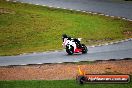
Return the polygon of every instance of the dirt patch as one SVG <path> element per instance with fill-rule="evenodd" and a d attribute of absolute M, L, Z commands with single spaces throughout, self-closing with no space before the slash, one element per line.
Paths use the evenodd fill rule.
<path fill-rule="evenodd" d="M 11 10 L 11 9 L 4 8 L 0 8 L 0 15 L 3 14 L 14 14 L 16 12 Z"/>
<path fill-rule="evenodd" d="M 71 79 L 75 79 L 75 78 L 78 73 L 78 64 L 68 63 L 64 63 L 66 64 L 51 64 L 37 65 L 21 66 L 0 67 L 0 80 L 58 80 Z M 119 61 L 100 61 L 92 63 L 83 64 L 79 65 L 83 71 L 84 70 L 87 74 L 132 74 L 132 60 L 123 60 Z"/>
<path fill-rule="evenodd" d="M 123 32 L 125 36 L 130 37 L 131 39 L 132 35 L 132 31 L 126 31 L 124 32 Z"/>

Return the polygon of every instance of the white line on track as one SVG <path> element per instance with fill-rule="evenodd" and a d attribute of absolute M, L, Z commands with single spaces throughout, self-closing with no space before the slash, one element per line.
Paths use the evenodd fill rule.
<path fill-rule="evenodd" d="M 109 16 L 113 18 L 115 17 L 113 16 Z"/>
<path fill-rule="evenodd" d="M 42 63 L 35 63 L 38 64 L 44 64 Z"/>
<path fill-rule="evenodd" d="M 28 65 L 26 64 L 19 64 L 22 65 Z"/>
<path fill-rule="evenodd" d="M 105 15 L 103 14 L 98 14 L 101 15 Z"/>
<path fill-rule="evenodd" d="M 68 10 L 72 10 L 74 9 L 70 9 Z"/>
<path fill-rule="evenodd" d="M 47 5 L 43 5 L 41 6 L 45 6 Z"/>
<path fill-rule="evenodd" d="M 86 13 L 86 11 L 81 11 L 84 12 Z"/>
<path fill-rule="evenodd" d="M 113 42 L 112 42 L 108 44 L 113 44 Z"/>
<path fill-rule="evenodd" d="M 75 10 L 78 11 L 82 11 L 80 10 Z"/>
<path fill-rule="evenodd" d="M 128 20 L 131 21 L 132 21 L 132 20 Z"/>
<path fill-rule="evenodd" d="M 117 18 L 120 18 L 118 19 L 122 18 L 118 16 Z"/>
<path fill-rule="evenodd" d="M 90 47 L 94 47 L 96 46 L 92 46 Z"/>
<path fill-rule="evenodd" d="M 16 2 L 18 1 L 14 1 L 12 2 Z"/>
<path fill-rule="evenodd" d="M 98 14 L 96 13 L 91 13 L 94 14 Z"/>
<path fill-rule="evenodd" d="M 105 45 L 109 45 L 107 42 Z"/>
<path fill-rule="evenodd" d="M 106 15 L 104 16 L 108 16 L 110 15 Z"/>
<path fill-rule="evenodd" d="M 59 8 L 61 7 L 57 7 L 55 8 Z"/>
<path fill-rule="evenodd" d="M 57 62 L 60 63 L 64 63 L 62 62 Z"/>
<path fill-rule="evenodd" d="M 120 42 L 124 42 L 124 40 L 120 40 L 122 41 L 118 41 Z"/>
<path fill-rule="evenodd" d="M 36 4 L 34 5 L 38 5 L 40 4 Z"/>
<path fill-rule="evenodd" d="M 54 6 L 49 6 L 51 8 Z"/>
<path fill-rule="evenodd" d="M 87 13 L 91 13 L 93 12 L 89 12 Z"/>
<path fill-rule="evenodd" d="M 124 20 L 126 20 L 126 18 L 121 18 Z"/>

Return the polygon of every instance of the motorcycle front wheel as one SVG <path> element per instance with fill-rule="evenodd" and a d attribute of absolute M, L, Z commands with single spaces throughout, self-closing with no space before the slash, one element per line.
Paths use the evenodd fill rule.
<path fill-rule="evenodd" d="M 69 54 L 67 55 L 72 55 L 74 52 L 74 47 L 70 45 L 71 46 L 66 46 L 66 52 Z"/>

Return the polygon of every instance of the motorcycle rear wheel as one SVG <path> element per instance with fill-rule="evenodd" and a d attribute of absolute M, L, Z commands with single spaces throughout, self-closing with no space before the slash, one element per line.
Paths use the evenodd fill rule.
<path fill-rule="evenodd" d="M 87 53 L 88 49 L 87 48 L 83 43 L 82 46 L 82 54 L 83 54 Z"/>

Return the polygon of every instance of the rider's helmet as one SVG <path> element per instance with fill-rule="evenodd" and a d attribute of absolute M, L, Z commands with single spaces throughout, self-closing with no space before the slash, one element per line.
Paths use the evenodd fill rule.
<path fill-rule="evenodd" d="M 68 37 L 65 33 L 64 35 L 63 33 L 62 38 L 68 38 Z"/>

